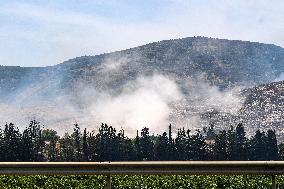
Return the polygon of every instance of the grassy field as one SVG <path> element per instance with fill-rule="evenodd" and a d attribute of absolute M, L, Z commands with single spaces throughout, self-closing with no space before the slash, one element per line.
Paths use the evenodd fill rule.
<path fill-rule="evenodd" d="M 114 189 L 196 189 L 243 189 L 247 188 L 252 189 L 267 189 L 271 188 L 271 180 L 269 176 L 248 176 L 246 179 L 242 176 L 115 176 L 112 180 L 112 185 Z M 0 176 L 0 188 L 7 188 L 42 189 L 78 189 L 89 188 L 100 189 L 105 187 L 106 181 L 104 176 Z M 277 181 L 279 188 L 284 188 L 284 177 L 277 177 Z"/>

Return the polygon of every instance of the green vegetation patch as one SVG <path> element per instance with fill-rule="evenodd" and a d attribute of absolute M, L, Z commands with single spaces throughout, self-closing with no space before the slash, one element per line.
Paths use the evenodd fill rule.
<path fill-rule="evenodd" d="M 183 176 L 179 175 L 167 176 L 152 176 L 116 176 L 112 177 L 112 188 L 117 189 L 243 189 L 247 188 L 254 189 L 271 189 L 271 176 L 196 176 Z M 106 176 L 0 176 L 0 186 L 4 189 L 53 189 L 88 189 L 86 188 L 98 189 L 105 188 L 106 184 Z M 284 188 L 284 177 L 282 176 L 277 177 L 278 188 Z"/>

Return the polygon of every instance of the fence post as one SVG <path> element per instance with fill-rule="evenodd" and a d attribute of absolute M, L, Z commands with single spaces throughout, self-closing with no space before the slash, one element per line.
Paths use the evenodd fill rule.
<path fill-rule="evenodd" d="M 106 189 L 111 189 L 111 175 L 107 175 L 106 182 Z"/>
<path fill-rule="evenodd" d="M 274 175 L 272 175 L 272 189 L 276 189 L 276 176 Z"/>
<path fill-rule="evenodd" d="M 247 189 L 247 183 L 248 185 L 247 180 L 247 175 L 243 175 L 244 183 L 244 184 Z"/>

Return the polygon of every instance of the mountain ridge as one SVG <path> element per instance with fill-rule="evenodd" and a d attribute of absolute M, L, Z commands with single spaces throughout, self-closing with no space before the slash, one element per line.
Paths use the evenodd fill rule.
<path fill-rule="evenodd" d="M 95 100 L 91 96 L 97 96 L 100 100 L 108 102 L 110 106 L 116 107 L 111 103 L 118 101 L 121 106 L 128 106 L 128 102 L 120 102 L 121 99 L 136 97 L 141 98 L 136 92 L 140 91 L 146 97 L 150 96 L 146 88 L 150 88 L 155 95 L 163 99 L 160 105 L 166 108 L 166 112 L 175 112 L 163 117 L 163 121 L 177 121 L 184 118 L 183 123 L 192 123 L 200 119 L 209 112 L 214 110 L 225 111 L 221 116 L 224 120 L 234 120 L 231 115 L 230 110 L 235 104 L 238 108 L 241 104 L 241 99 L 234 90 L 238 88 L 249 88 L 271 83 L 281 77 L 284 72 L 284 49 L 276 45 L 245 41 L 220 39 L 200 37 L 189 37 L 187 38 L 167 40 L 155 42 L 124 50 L 92 56 L 83 56 L 70 59 L 54 66 L 42 67 L 10 67 L 0 66 L 0 103 L 18 105 L 25 107 L 29 106 L 45 108 L 41 104 L 63 107 L 67 104 L 65 111 L 71 107 L 72 111 L 69 116 L 81 117 L 88 116 L 92 111 L 78 115 L 76 111 L 84 112 Z M 158 82 L 165 82 L 164 88 L 172 86 L 175 90 L 163 90 Z M 42 117 L 49 117 L 51 109 L 43 110 Z M 37 113 L 32 113 L 30 117 L 37 117 Z M 65 104 L 61 104 L 58 99 L 64 100 Z M 132 112 L 129 108 L 124 112 Z M 209 124 L 207 119 L 203 125 Z M 187 116 L 194 119 L 187 120 Z M 177 99 L 175 95 L 181 98 Z M 220 118 L 219 114 L 216 119 Z M 120 120 L 121 124 L 125 123 Z M 107 122 L 109 120 L 101 120 Z M 100 106 L 100 103 L 95 105 Z"/>

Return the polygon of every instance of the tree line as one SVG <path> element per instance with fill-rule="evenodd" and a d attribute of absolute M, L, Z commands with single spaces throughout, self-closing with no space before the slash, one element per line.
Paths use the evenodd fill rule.
<path fill-rule="evenodd" d="M 73 132 L 60 137 L 55 130 L 49 129 L 43 129 L 40 123 L 34 120 L 30 122 L 29 126 L 21 132 L 13 123 L 6 124 L 0 132 L 0 161 L 164 161 L 169 160 L 173 161 L 178 160 L 284 160 L 284 144 L 278 145 L 275 131 L 270 129 L 266 131 L 257 130 L 253 136 L 247 137 L 244 127 L 242 123 L 232 126 L 227 130 L 216 132 L 212 124 L 202 130 L 197 130 L 193 131 L 183 128 L 178 129 L 173 135 L 172 126 L 170 123 L 168 131 L 158 135 L 150 134 L 149 128 L 145 127 L 133 138 L 129 138 L 124 134 L 124 130 L 117 130 L 113 127 L 106 124 L 102 124 L 97 132 L 87 131 L 87 129 L 81 130 L 77 122 L 74 126 Z"/>

